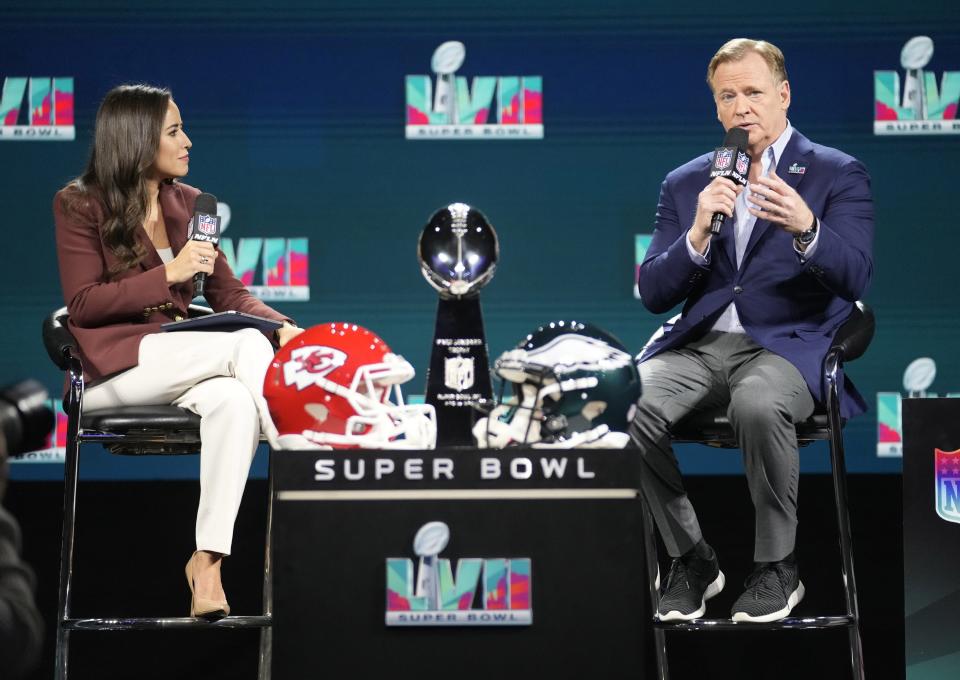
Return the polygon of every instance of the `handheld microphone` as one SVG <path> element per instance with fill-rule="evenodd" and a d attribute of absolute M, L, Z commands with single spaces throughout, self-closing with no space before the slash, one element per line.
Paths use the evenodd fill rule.
<path fill-rule="evenodd" d="M 210 193 L 200 193 L 195 202 L 194 214 L 191 220 L 191 230 L 190 239 L 209 242 L 216 246 L 219 242 L 221 227 L 221 219 L 217 214 L 217 198 Z M 194 277 L 195 295 L 201 297 L 204 293 L 204 288 L 207 274 L 203 272 L 197 272 Z"/>
<path fill-rule="evenodd" d="M 722 146 L 715 150 L 709 178 L 726 177 L 731 179 L 742 186 L 747 185 L 751 159 L 746 150 L 748 146 L 748 132 L 740 127 L 733 127 L 727 132 Z M 719 233 L 726 216 L 721 211 L 713 214 L 711 225 L 711 233 L 715 235 Z"/>

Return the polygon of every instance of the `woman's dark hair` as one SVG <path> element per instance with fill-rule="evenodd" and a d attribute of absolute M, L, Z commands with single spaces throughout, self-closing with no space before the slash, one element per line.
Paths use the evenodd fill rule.
<path fill-rule="evenodd" d="M 101 228 L 104 243 L 119 260 L 111 269 L 113 275 L 134 266 L 145 256 L 145 249 L 135 235 L 146 217 L 148 198 L 144 174 L 156 160 L 163 124 L 172 95 L 168 89 L 144 84 L 118 85 L 108 92 L 101 103 L 96 116 L 95 133 L 89 160 L 85 172 L 67 185 L 79 191 L 77 198 L 89 198 L 92 191 L 96 192 L 106 210 Z"/>

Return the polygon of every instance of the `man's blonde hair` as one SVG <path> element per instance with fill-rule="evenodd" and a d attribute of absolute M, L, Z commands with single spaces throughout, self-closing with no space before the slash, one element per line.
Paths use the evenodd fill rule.
<path fill-rule="evenodd" d="M 781 50 L 771 43 L 744 38 L 738 38 L 727 41 L 715 54 L 709 64 L 707 72 L 707 83 L 713 91 L 713 77 L 718 66 L 723 63 L 739 61 L 752 52 L 762 57 L 767 64 L 773 76 L 775 84 L 779 85 L 788 79 L 786 73 L 784 56 Z"/>

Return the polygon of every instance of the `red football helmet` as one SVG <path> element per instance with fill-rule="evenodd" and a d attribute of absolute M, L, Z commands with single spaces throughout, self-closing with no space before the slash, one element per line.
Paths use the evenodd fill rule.
<path fill-rule="evenodd" d="M 337 322 L 318 325 L 308 329 L 286 344 L 276 355 L 265 377 L 264 396 L 279 434 L 279 448 L 290 449 L 310 448 L 433 449 L 436 441 L 436 423 L 434 408 L 428 405 L 404 405 L 399 385 L 414 377 L 414 369 L 405 359 L 393 353 L 382 339 L 367 329 L 352 323 Z"/>

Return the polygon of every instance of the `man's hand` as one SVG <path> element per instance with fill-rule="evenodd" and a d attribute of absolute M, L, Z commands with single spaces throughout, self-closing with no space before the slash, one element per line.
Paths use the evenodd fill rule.
<path fill-rule="evenodd" d="M 794 236 L 810 229 L 815 217 L 812 212 L 797 192 L 776 175 L 775 171 L 771 171 L 768 177 L 761 177 L 750 185 L 751 193 L 747 200 L 753 205 L 749 207 L 750 213 L 760 219 L 765 219 L 778 226 Z"/>
<path fill-rule="evenodd" d="M 689 232 L 689 239 L 692 246 L 700 253 L 704 253 L 711 238 L 711 221 L 715 213 L 721 213 L 729 217 L 733 215 L 736 199 L 739 194 L 743 191 L 743 187 L 728 178 L 718 177 L 712 180 L 700 193 L 698 197 L 697 209 L 694 223 Z"/>

